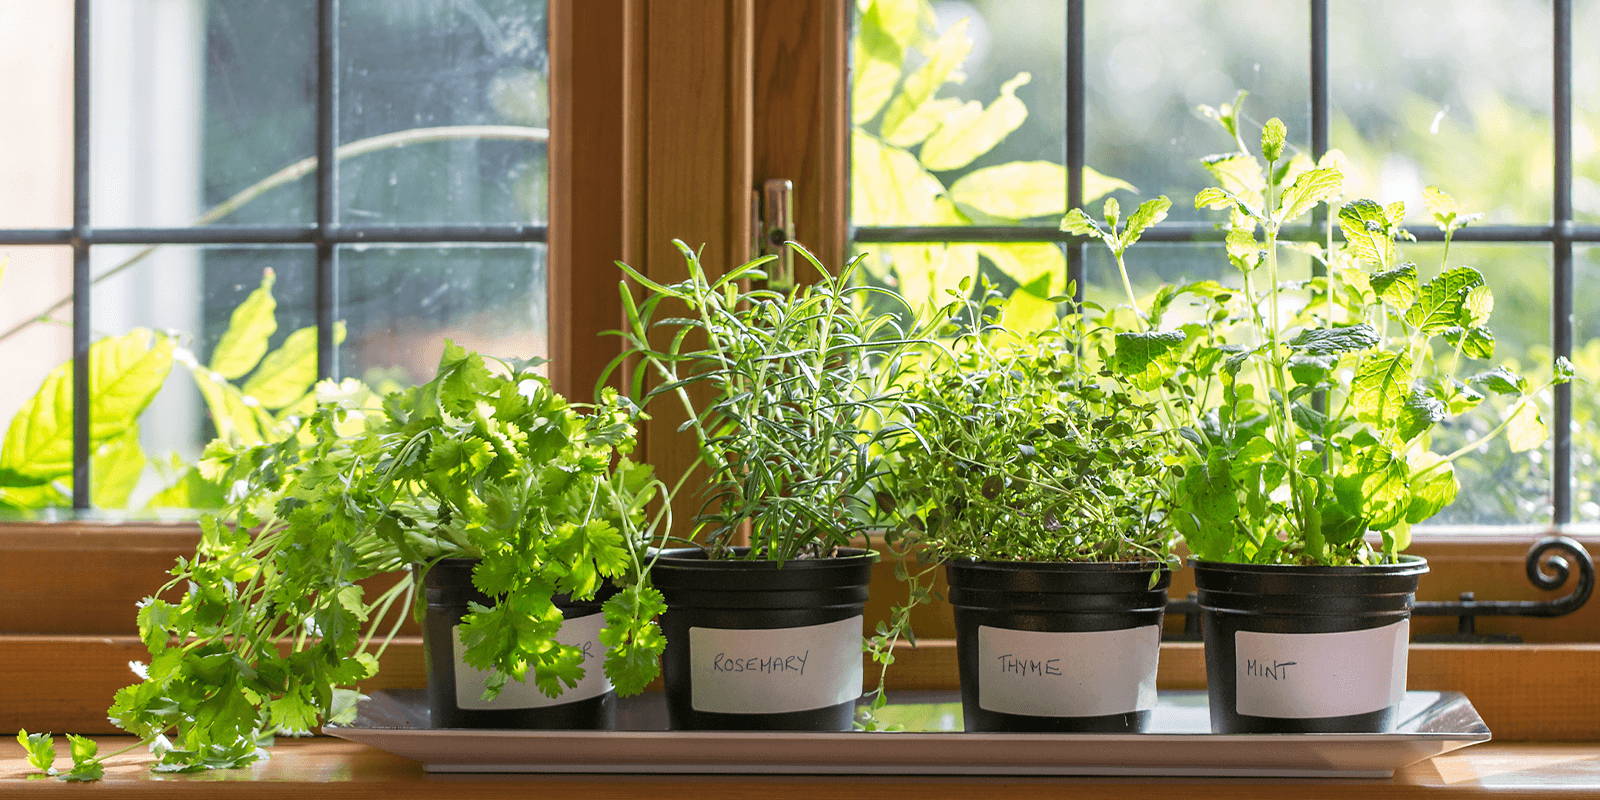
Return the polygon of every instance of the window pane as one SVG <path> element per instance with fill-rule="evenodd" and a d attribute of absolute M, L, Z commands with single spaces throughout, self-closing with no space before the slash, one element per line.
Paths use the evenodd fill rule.
<path fill-rule="evenodd" d="M 315 253 L 307 246 L 170 246 L 148 251 L 141 247 L 95 247 L 91 261 L 96 275 L 109 275 L 94 286 L 93 301 L 96 347 L 126 341 L 126 346 L 152 347 L 149 331 L 171 336 L 175 346 L 167 378 L 133 428 L 124 404 L 92 402 L 94 430 L 125 430 L 130 442 L 114 436 L 96 441 L 92 490 L 97 509 L 124 509 L 136 514 L 159 514 L 196 505 L 214 505 L 218 490 L 199 491 L 200 480 L 189 471 L 206 443 L 218 435 L 249 443 L 272 437 L 276 421 L 304 401 L 315 376 L 314 322 L 311 307 Z M 142 361 L 119 378 L 125 385 L 136 384 L 151 372 L 150 362 Z M 247 306 L 246 299 L 265 285 L 271 303 L 261 294 Z M 232 324 L 236 309 L 242 309 L 238 326 Z"/>
<path fill-rule="evenodd" d="M 1574 170 L 1573 199 L 1576 218 L 1589 223 L 1600 222 L 1600 49 L 1588 44 L 1600 40 L 1600 3 L 1577 3 L 1574 8 L 1573 57 L 1574 67 L 1573 90 L 1574 117 L 1573 146 Z"/>
<path fill-rule="evenodd" d="M 446 338 L 468 348 L 503 357 L 529 358 L 547 356 L 546 251 L 544 245 L 466 246 L 345 246 L 339 252 L 340 304 L 348 335 L 341 348 L 340 371 L 377 387 L 424 382 L 433 376 Z"/>
<path fill-rule="evenodd" d="M 1553 149 L 1550 117 L 1552 30 L 1550 3 L 1539 0 L 1483 0 L 1468 6 L 1445 0 L 1414 0 L 1402 4 L 1380 0 L 1356 0 L 1330 4 L 1333 110 L 1332 144 L 1352 157 L 1345 195 L 1404 200 L 1410 208 L 1422 210 L 1422 187 L 1437 183 L 1470 209 L 1486 211 L 1488 222 L 1528 223 L 1548 221 L 1551 209 Z"/>
<path fill-rule="evenodd" d="M 279 171 L 313 155 L 315 92 L 315 4 L 310 0 L 127 0 L 93 4 L 92 105 L 92 214 L 95 226 L 190 226 L 230 198 Z M 314 217 L 313 178 L 309 171 L 294 180 L 287 180 L 217 220 L 226 224 L 308 223 Z"/>
<path fill-rule="evenodd" d="M 483 0 L 471 3 L 444 3 L 433 0 L 347 0 L 340 5 L 340 124 L 343 143 L 371 142 L 371 137 L 390 135 L 415 143 L 350 157 L 340 163 L 341 213 L 344 223 L 534 223 L 547 220 L 548 61 L 545 1 Z"/>
<path fill-rule="evenodd" d="M 1280 117 L 1289 127 L 1291 148 L 1309 150 L 1309 5 L 1278 0 L 1164 0 L 1136 3 L 1095 0 L 1087 8 L 1087 164 L 1102 173 L 1131 183 L 1147 196 L 1166 194 L 1173 199 L 1173 219 L 1210 218 L 1209 212 L 1195 209 L 1191 200 L 1198 190 L 1212 184 L 1198 162 L 1206 155 L 1236 151 L 1237 146 L 1219 124 L 1196 113 L 1197 106 L 1232 103 L 1238 90 L 1250 92 L 1243 106 L 1248 126 L 1254 131 L 1270 117 Z M 1253 152 L 1258 144 L 1251 132 L 1245 142 Z"/>
<path fill-rule="evenodd" d="M 18 416 L 41 389 L 41 384 L 53 370 L 69 361 L 72 354 L 70 308 L 65 307 L 49 314 L 50 321 L 25 322 L 43 317 L 56 302 L 71 296 L 71 249 L 62 246 L 0 247 L 0 338 L 0 363 L 6 379 L 0 382 L 0 442 L 13 425 L 25 424 Z M 50 485 L 8 486 L 0 480 L 0 519 L 16 510 L 70 504 L 69 489 L 52 479 Z M 62 436 L 48 461 L 57 462 L 65 444 L 70 455 L 70 411 L 50 426 Z M 18 464 L 30 469 L 41 465 L 29 453 L 7 450 L 0 457 L 0 463 L 13 470 Z M 42 406 L 45 414 L 53 413 L 56 404 L 46 401 Z M 63 466 L 70 476 L 70 461 Z"/>
<path fill-rule="evenodd" d="M 902 225 L 1009 224 L 1040 219 L 1052 221 L 1065 211 L 1065 10 L 1060 0 L 948 0 L 940 3 L 871 3 L 858 15 L 852 72 L 852 219 L 855 225 Z M 895 8 L 914 10 L 900 15 Z"/>
<path fill-rule="evenodd" d="M 71 225 L 72 103 L 72 5 L 68 3 L 0 3 L 0 114 L 5 145 L 0 150 L 0 228 L 61 227 Z"/>
<path fill-rule="evenodd" d="M 1572 358 L 1582 382 L 1573 384 L 1572 462 L 1575 520 L 1585 522 L 1600 522 L 1600 398 L 1595 389 L 1595 382 L 1600 380 L 1600 302 L 1595 301 L 1600 295 L 1600 246 L 1582 246 L 1574 248 L 1576 287 L 1574 307 L 1574 350 Z"/>
<path fill-rule="evenodd" d="M 1549 378 L 1551 359 L 1551 248 L 1546 245 L 1502 245 L 1455 243 L 1449 251 L 1450 266 L 1471 265 L 1483 273 L 1494 294 L 1495 305 L 1490 326 L 1496 336 L 1494 364 L 1505 363 L 1537 385 Z M 1430 522 L 1442 524 L 1538 524 L 1552 521 L 1550 442 L 1528 452 L 1511 453 L 1503 436 L 1454 463 L 1461 489 L 1455 502 Z M 1468 420 L 1446 426 L 1433 436 L 1435 451 L 1449 452 L 1488 432 L 1500 422 L 1509 405 L 1493 394 Z M 1425 277 L 1437 273 L 1442 255 L 1442 245 L 1411 244 L 1404 249 L 1406 259 L 1418 262 Z M 1546 425 L 1553 424 L 1549 393 L 1540 400 L 1540 416 Z M 1484 370 L 1490 362 L 1469 361 L 1464 369 Z"/>

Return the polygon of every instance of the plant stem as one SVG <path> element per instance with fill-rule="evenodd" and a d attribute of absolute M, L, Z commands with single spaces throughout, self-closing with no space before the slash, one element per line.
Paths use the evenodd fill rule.
<path fill-rule="evenodd" d="M 481 140 L 506 140 L 546 142 L 549 135 L 547 129 L 525 126 L 501 125 L 464 125 L 406 129 L 354 141 L 338 147 L 335 152 L 335 162 L 389 149 L 424 143 L 470 139 Z M 294 182 L 314 172 L 318 161 L 315 155 L 286 166 L 210 208 L 191 224 L 195 227 L 208 225 L 228 216 L 272 189 Z M 73 298 L 69 293 L 37 313 L 29 316 L 0 334 L 0 343 L 69 305 Z M 90 279 L 90 286 L 96 285 L 132 267 L 165 245 L 158 244 L 145 247 L 126 260 Z"/>

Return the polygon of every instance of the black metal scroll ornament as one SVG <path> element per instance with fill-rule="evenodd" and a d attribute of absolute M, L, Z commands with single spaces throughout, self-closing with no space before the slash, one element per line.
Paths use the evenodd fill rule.
<path fill-rule="evenodd" d="M 1596 577 L 1594 563 L 1590 555 L 1580 543 L 1566 536 L 1547 536 L 1532 544 L 1525 561 L 1526 574 L 1530 583 L 1541 590 L 1554 591 L 1573 583 L 1567 595 L 1547 600 L 1511 601 L 1478 601 L 1473 592 L 1463 592 L 1457 601 L 1417 601 L 1412 612 L 1419 616 L 1454 616 L 1459 619 L 1455 634 L 1417 636 L 1419 642 L 1519 642 L 1521 637 L 1508 634 L 1478 634 L 1475 621 L 1481 616 L 1555 617 L 1571 614 L 1584 606 L 1594 592 Z M 1199 605 L 1192 594 L 1187 599 L 1171 601 L 1166 609 L 1169 615 L 1185 615 L 1184 633 L 1168 637 L 1173 640 L 1200 640 Z"/>
<path fill-rule="evenodd" d="M 1595 589 L 1596 575 L 1593 560 L 1581 544 L 1567 536 L 1549 536 L 1534 542 L 1526 558 L 1525 565 L 1528 581 L 1541 590 L 1554 591 L 1565 586 L 1576 576 L 1571 591 L 1562 597 L 1546 600 L 1518 601 L 1478 601 L 1472 592 L 1463 592 L 1458 601 L 1420 601 L 1415 603 L 1413 614 L 1420 616 L 1454 616 L 1459 619 L 1455 635 L 1419 637 L 1419 641 L 1520 641 L 1519 637 L 1504 635 L 1479 635 L 1476 630 L 1476 619 L 1481 616 L 1557 617 L 1572 613 L 1586 604 Z"/>

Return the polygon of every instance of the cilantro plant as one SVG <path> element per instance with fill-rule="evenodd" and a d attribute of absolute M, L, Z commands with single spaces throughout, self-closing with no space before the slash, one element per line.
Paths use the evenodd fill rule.
<path fill-rule="evenodd" d="M 735 536 L 748 527 L 751 559 L 780 561 L 832 556 L 839 547 L 865 543 L 874 511 L 868 486 L 881 472 L 883 450 L 905 431 L 883 423 L 903 394 L 899 382 L 905 361 L 927 332 L 927 323 L 902 324 L 896 314 L 869 310 L 868 296 L 881 297 L 910 317 L 905 301 L 884 288 L 855 285 L 859 258 L 833 276 L 809 252 L 791 243 L 797 254 L 816 269 L 818 280 L 787 291 L 740 287 L 742 281 L 761 282 L 767 258 L 751 261 L 715 279 L 706 274 L 694 249 L 675 241 L 688 266 L 687 279 L 670 285 L 656 282 L 624 264 L 618 264 L 645 293 L 637 303 L 627 282 L 622 283 L 627 350 L 612 366 L 638 357 L 632 391 L 646 403 L 662 397 L 679 400 L 698 445 L 697 466 L 705 470 L 704 504 L 691 535 L 714 558 L 730 557 Z"/>
<path fill-rule="evenodd" d="M 151 659 L 134 667 L 142 681 L 119 691 L 109 713 L 113 722 L 152 746 L 158 772 L 233 767 L 258 759 L 273 732 L 300 733 L 353 714 L 355 694 L 347 689 L 373 676 L 429 565 L 443 558 L 478 558 L 472 581 L 494 604 L 473 604 L 460 626 L 467 664 L 493 672 L 486 695 L 495 696 L 508 680 L 531 680 L 549 696 L 577 683 L 583 674 L 581 649 L 554 641 L 563 619 L 552 595 L 592 598 L 605 580 L 620 587 L 603 605 L 606 673 L 621 694 L 638 693 L 655 675 L 664 640 L 654 620 L 665 604 L 648 582 L 649 534 L 665 511 L 647 520 L 646 507 L 661 488 L 647 467 L 630 461 L 637 410 L 610 390 L 592 407 L 575 407 L 553 391 L 532 362 L 493 362 L 449 344 L 431 382 L 377 399 L 356 382 L 322 384 L 320 402 L 283 440 L 249 445 L 213 442 L 201 463 L 207 478 L 230 488 L 226 508 L 201 522 L 202 538 L 194 557 L 179 559 L 170 582 L 140 604 L 138 627 Z M 370 595 L 368 579 L 398 579 Z"/>
<path fill-rule="evenodd" d="M 1212 112 L 1240 149 L 1205 159 L 1218 184 L 1197 194 L 1196 206 L 1226 211 L 1223 250 L 1243 284 L 1238 290 L 1210 281 L 1161 288 L 1147 305 L 1127 291 L 1137 324 L 1116 333 L 1113 369 L 1141 384 L 1185 442 L 1174 469 L 1172 521 L 1197 557 L 1226 562 L 1340 565 L 1393 562 L 1409 542 L 1411 526 L 1429 519 L 1454 499 L 1459 487 L 1451 464 L 1505 433 L 1513 451 L 1535 448 L 1546 436 L 1536 400 L 1549 385 L 1572 378 L 1571 364 L 1558 358 L 1549 381 L 1537 387 L 1494 359 L 1494 337 L 1488 326 L 1494 297 L 1477 269 L 1443 263 L 1431 277 L 1401 255 L 1405 208 L 1364 199 L 1341 202 L 1340 154 L 1330 152 L 1318 165 L 1287 152 L 1285 125 L 1275 118 L 1263 125 L 1258 156 L 1245 150 L 1237 103 Z M 1320 206 L 1327 206 L 1324 242 L 1292 244 L 1322 266 L 1318 275 L 1292 280 L 1279 273 L 1282 232 Z M 1115 208 L 1108 208 L 1104 225 L 1075 209 L 1062 227 L 1106 242 L 1128 287 L 1124 256 L 1137 217 L 1152 225 L 1162 214 L 1134 214 L 1120 232 Z M 1509 399 L 1504 416 L 1483 435 L 1449 452 L 1435 452 L 1433 432 L 1483 408 L 1486 393 Z M 1437 193 L 1436 221 L 1450 237 L 1469 220 Z M 1378 533 L 1381 547 L 1368 545 L 1366 534 Z M 1181 310 L 1189 321 L 1168 323 Z M 1335 218 L 1343 241 L 1333 239 Z"/>

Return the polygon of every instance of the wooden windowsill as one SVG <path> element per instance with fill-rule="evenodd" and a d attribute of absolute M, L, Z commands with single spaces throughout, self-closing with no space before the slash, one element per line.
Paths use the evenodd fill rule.
<path fill-rule="evenodd" d="M 412 762 L 349 742 L 320 739 L 279 743 L 271 759 L 246 769 L 187 776 L 154 776 L 147 771 L 148 757 L 130 754 L 112 760 L 102 783 L 84 784 L 25 780 L 28 770 L 15 743 L 0 743 L 0 795 L 25 791 L 53 797 L 204 798 L 382 798 L 425 796 L 431 800 L 548 797 L 614 798 L 692 796 L 704 800 L 759 797 L 768 800 L 825 797 L 916 798 L 920 800 L 942 797 L 1117 798 L 1156 796 L 1190 798 L 1259 798 L 1318 797 L 1381 800 L 1385 798 L 1529 797 L 1600 798 L 1600 744 L 1486 744 L 1461 750 L 1402 770 L 1392 779 L 1225 779 L 729 776 L 507 775 L 428 775 Z M 128 741 L 110 738 L 101 741 L 103 751 L 125 747 Z"/>

